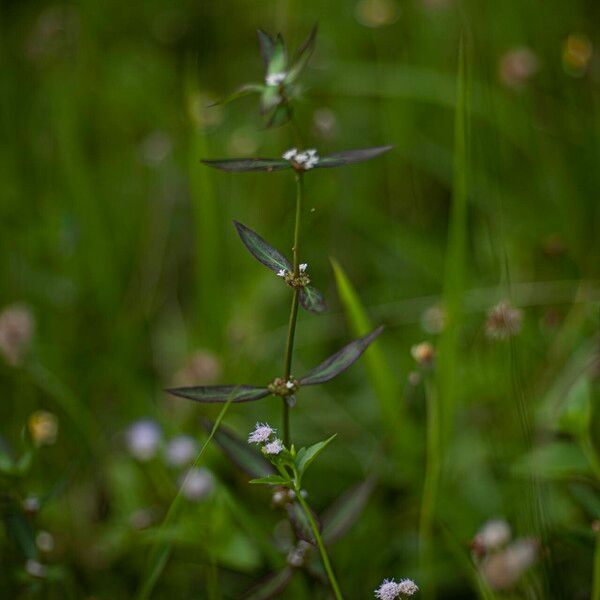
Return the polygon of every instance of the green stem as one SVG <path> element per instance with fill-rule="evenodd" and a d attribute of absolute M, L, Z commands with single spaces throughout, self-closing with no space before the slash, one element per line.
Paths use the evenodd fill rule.
<path fill-rule="evenodd" d="M 286 343 L 284 365 L 284 381 L 289 380 L 291 375 L 294 341 L 297 319 L 299 299 L 299 288 L 294 288 Z M 304 192 L 303 177 L 302 172 L 296 172 L 296 178 L 297 188 L 293 251 L 293 268 L 295 277 L 299 276 L 299 267 L 300 263 L 299 252 L 300 225 Z M 285 445 L 289 447 L 290 439 L 290 427 L 289 406 L 286 398 L 283 396 L 283 440 Z"/>
<path fill-rule="evenodd" d="M 591 432 L 587 431 L 580 437 L 580 444 L 585 455 L 596 478 L 600 481 L 600 460 L 590 433 Z"/>
<path fill-rule="evenodd" d="M 437 500 L 441 462 L 441 432 L 439 418 L 439 407 L 436 393 L 430 377 L 425 375 L 425 385 L 427 408 L 427 442 L 425 474 L 420 520 L 420 532 L 419 549 L 421 578 L 427 569 L 431 567 L 432 559 L 432 530 Z M 424 587 L 424 597 L 435 598 L 435 589 L 432 583 Z"/>
<path fill-rule="evenodd" d="M 310 508 L 302 496 L 300 487 L 296 487 L 296 496 L 309 522 L 320 552 L 323 564 L 336 600 L 343 600 L 343 597 L 332 567 L 327 551 L 324 544 L 317 524 Z"/>
<path fill-rule="evenodd" d="M 593 576 L 592 589 L 591 600 L 600 600 L 600 524 L 598 524 L 596 533 L 596 543 L 593 566 Z"/>

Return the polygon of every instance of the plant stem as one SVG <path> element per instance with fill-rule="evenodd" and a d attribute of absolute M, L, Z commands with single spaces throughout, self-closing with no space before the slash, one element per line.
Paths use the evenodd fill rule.
<path fill-rule="evenodd" d="M 290 380 L 293 354 L 294 341 L 297 319 L 299 299 L 299 289 L 295 286 L 293 293 L 286 344 L 284 364 L 284 381 Z M 303 176 L 301 172 L 296 172 L 296 178 L 297 188 L 293 251 L 293 268 L 295 277 L 299 276 L 299 245 L 301 217 L 304 191 Z M 285 446 L 289 446 L 290 440 L 290 429 L 289 406 L 286 397 L 283 397 L 283 438 Z"/>
<path fill-rule="evenodd" d="M 593 569 L 593 574 L 592 589 L 591 600 L 600 600 L 600 527 L 596 532 L 596 544 L 594 556 Z"/>
<path fill-rule="evenodd" d="M 591 432 L 587 431 L 580 437 L 580 444 L 585 455 L 596 478 L 600 481 L 600 460 L 590 433 Z"/>
<path fill-rule="evenodd" d="M 441 431 L 439 419 L 439 409 L 437 395 L 431 377 L 427 374 L 425 378 L 425 384 L 427 419 L 427 448 L 425 472 L 420 520 L 420 531 L 419 548 L 421 577 L 424 577 L 425 571 L 431 568 L 432 558 L 432 528 L 436 505 L 441 463 Z M 432 582 L 424 586 L 424 596 L 428 598 L 435 598 L 435 588 Z"/>
<path fill-rule="evenodd" d="M 332 567 L 327 551 L 324 544 L 317 524 L 310 508 L 302 496 L 300 488 L 296 487 L 296 496 L 309 522 L 320 552 L 323 564 L 336 600 L 343 600 L 343 597 Z"/>

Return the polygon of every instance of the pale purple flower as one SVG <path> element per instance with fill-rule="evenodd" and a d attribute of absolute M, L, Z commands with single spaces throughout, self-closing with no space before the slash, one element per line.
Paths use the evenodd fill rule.
<path fill-rule="evenodd" d="M 191 468 L 185 476 L 181 485 L 181 490 L 184 496 L 189 500 L 197 501 L 203 499 L 213 491 L 215 485 L 214 478 L 211 472 L 204 468 Z"/>
<path fill-rule="evenodd" d="M 293 163 L 295 167 L 305 170 L 311 169 L 318 164 L 319 158 L 316 149 L 309 149 L 299 152 L 296 148 L 292 148 L 284 153 L 281 157 Z"/>
<path fill-rule="evenodd" d="M 265 454 L 274 455 L 281 453 L 284 449 L 284 445 L 280 439 L 276 439 L 264 445 L 262 449 Z"/>
<path fill-rule="evenodd" d="M 397 582 L 393 579 L 385 579 L 381 585 L 375 590 L 375 597 L 381 600 L 394 600 L 402 595 L 407 596 L 411 596 L 420 590 L 418 587 L 411 579 L 403 579 L 399 582 Z"/>
<path fill-rule="evenodd" d="M 166 451 L 166 460 L 169 465 L 178 467 L 186 465 L 192 461 L 198 451 L 198 445 L 196 441 L 192 436 L 182 435 L 174 438 L 169 442 Z"/>
<path fill-rule="evenodd" d="M 265 423 L 261 423 L 257 422 L 254 431 L 251 432 L 248 437 L 248 443 L 253 444 L 262 444 L 268 442 L 271 438 L 277 431 L 269 425 Z"/>
<path fill-rule="evenodd" d="M 161 442 L 162 435 L 160 427 L 154 420 L 144 419 L 134 422 L 128 429 L 126 433 L 126 444 L 129 451 L 135 458 L 141 461 L 147 461 L 154 457 Z"/>

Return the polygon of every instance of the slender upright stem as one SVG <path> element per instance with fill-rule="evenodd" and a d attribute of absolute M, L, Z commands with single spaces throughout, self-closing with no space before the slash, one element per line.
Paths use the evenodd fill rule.
<path fill-rule="evenodd" d="M 284 367 L 284 378 L 287 382 L 291 375 L 294 341 L 297 319 L 299 299 L 299 288 L 295 287 L 293 290 L 293 295 L 288 328 L 285 352 Z M 301 217 L 304 191 L 303 174 L 297 171 L 296 176 L 297 189 L 293 251 L 293 266 L 294 276 L 296 277 L 300 274 L 299 267 L 300 263 L 299 252 L 299 244 Z M 289 406 L 286 397 L 283 397 L 283 436 L 285 445 L 288 446 L 290 442 L 290 429 Z"/>
<path fill-rule="evenodd" d="M 419 546 L 421 578 L 427 569 L 431 569 L 432 555 L 432 531 L 437 499 L 441 461 L 441 432 L 439 418 L 439 409 L 437 397 L 431 377 L 426 373 L 425 378 L 425 384 L 427 419 L 427 447 L 425 473 L 420 519 L 420 532 Z M 433 583 L 427 583 L 423 590 L 425 598 L 435 598 L 435 589 Z"/>
<path fill-rule="evenodd" d="M 596 536 L 596 544 L 593 563 L 593 570 L 592 591 L 591 600 L 600 600 L 600 522 L 596 522 L 594 529 Z"/>
<path fill-rule="evenodd" d="M 298 487 L 296 493 L 297 498 L 309 522 L 320 552 L 321 558 L 336 600 L 343 600 L 343 597 L 332 567 L 327 551 L 324 544 L 317 524 L 310 508 L 302 496 L 301 491 Z"/>

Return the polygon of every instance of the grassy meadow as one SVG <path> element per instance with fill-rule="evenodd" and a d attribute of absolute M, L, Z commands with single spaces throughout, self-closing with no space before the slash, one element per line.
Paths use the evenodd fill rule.
<path fill-rule="evenodd" d="M 307 173 L 301 230 L 302 256 L 330 308 L 324 315 L 299 311 L 292 371 L 299 376 L 354 339 L 383 324 L 385 330 L 360 361 L 332 382 L 303 390 L 291 412 L 291 434 L 297 448 L 337 435 L 303 479 L 345 599 L 370 599 L 385 578 L 413 579 L 423 600 L 600 599 L 600 4 L 589 0 L 257 0 L 89 1 L 64 4 L 7 0 L 0 8 L 0 249 L 0 597 L 63 599 L 325 599 L 333 597 L 317 550 L 290 513 L 299 507 L 248 481 L 267 464 L 245 441 L 257 421 L 281 428 L 281 401 L 271 396 L 256 402 L 207 405 L 166 394 L 165 388 L 233 383 L 262 384 L 282 375 L 291 292 L 247 253 L 231 221 L 241 221 L 291 257 L 296 189 L 291 173 L 226 173 L 203 166 L 201 159 L 280 156 L 290 147 L 317 148 L 319 155 L 393 143 L 394 149 L 368 162 Z M 293 122 L 267 129 L 255 95 L 213 105 L 243 84 L 265 80 L 256 31 L 281 32 L 293 51 L 314 26 L 318 24 L 315 52 L 303 74 Z"/>

